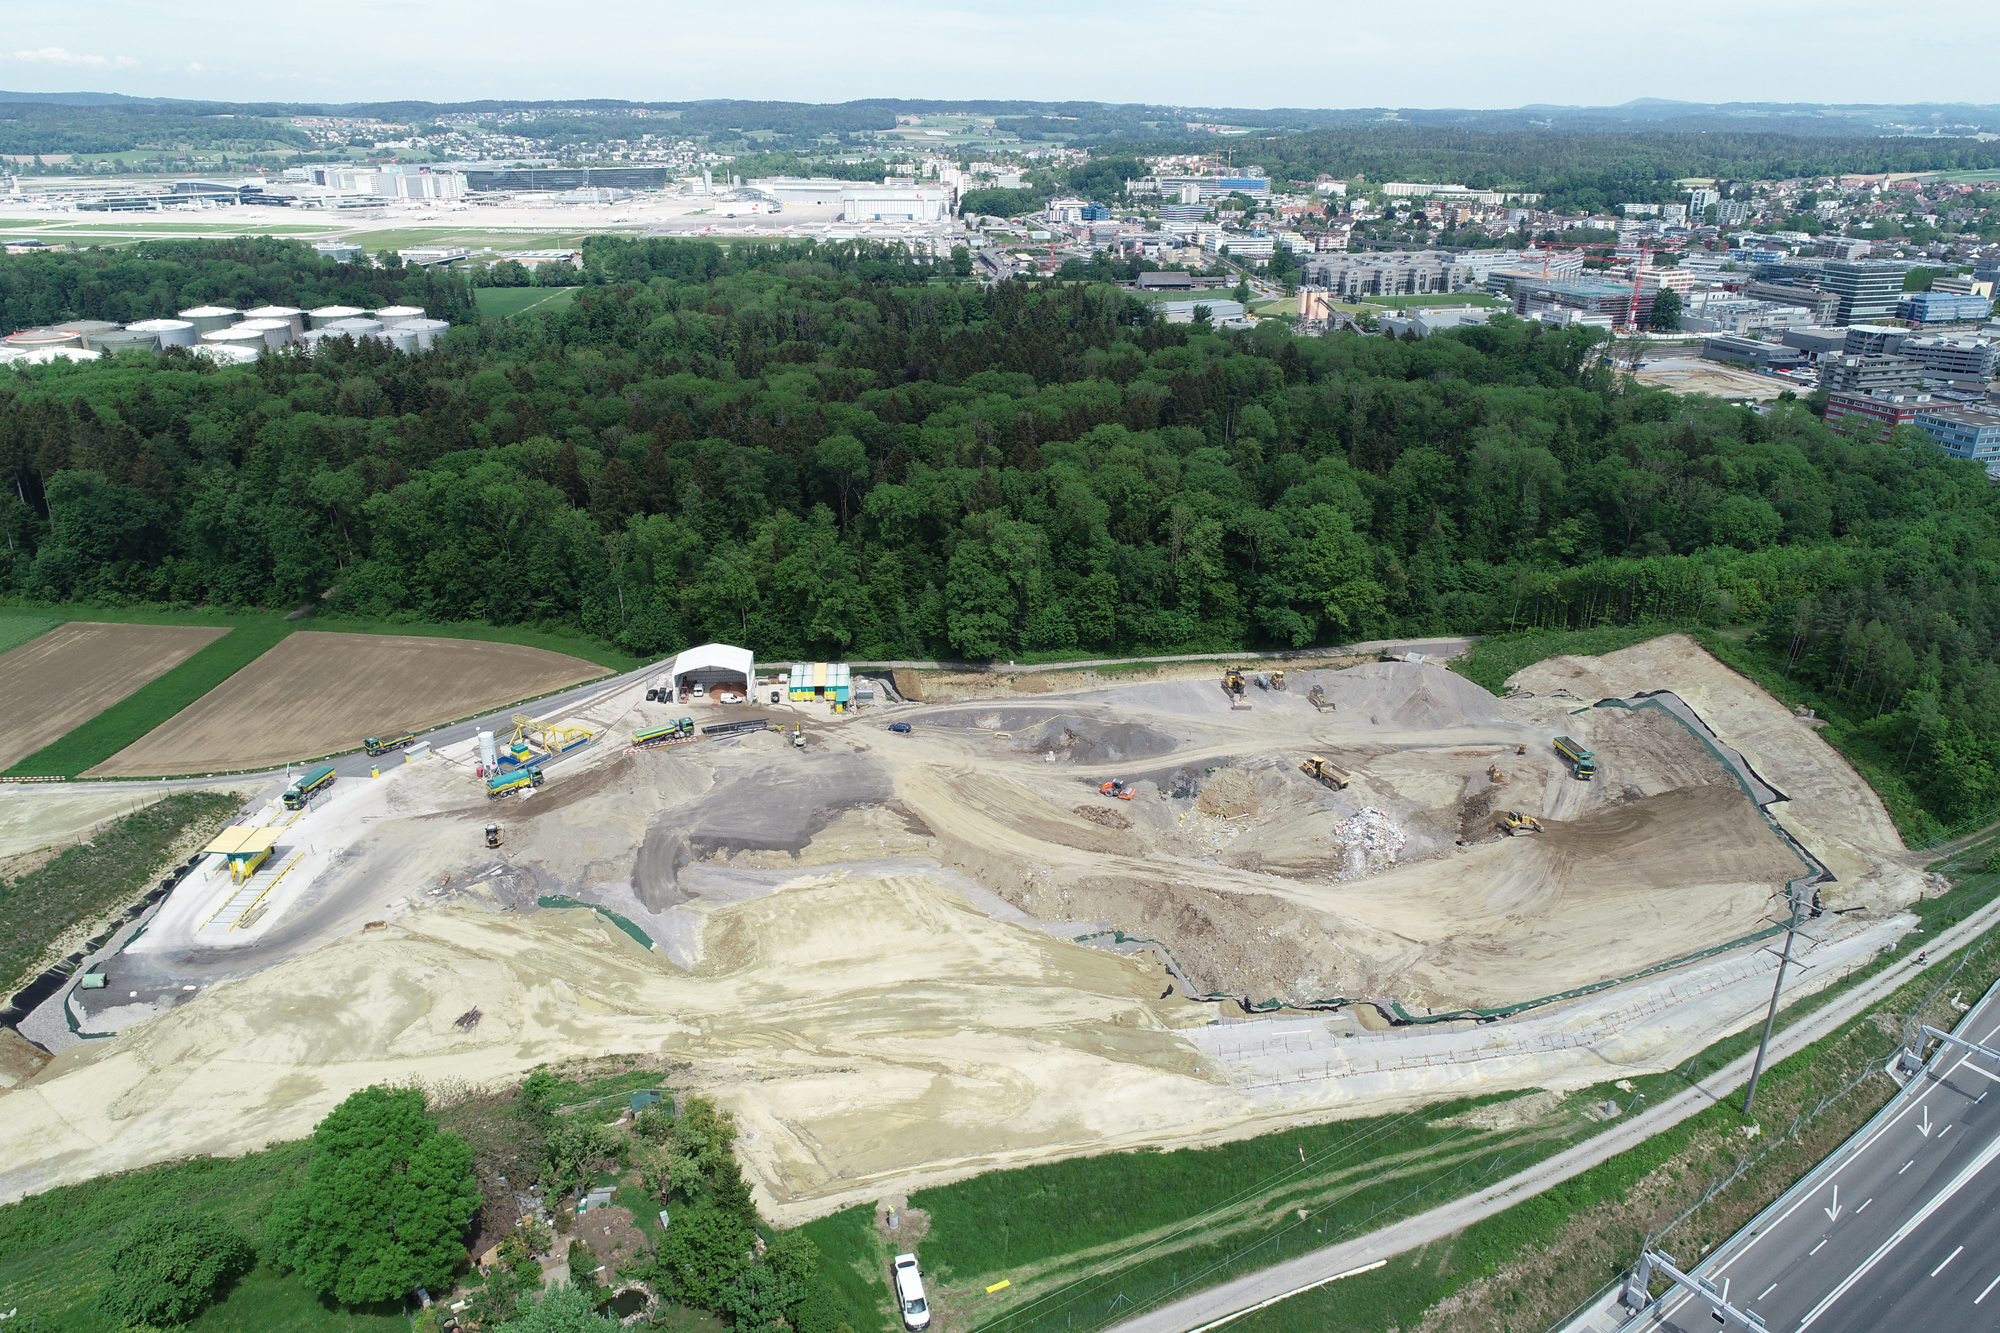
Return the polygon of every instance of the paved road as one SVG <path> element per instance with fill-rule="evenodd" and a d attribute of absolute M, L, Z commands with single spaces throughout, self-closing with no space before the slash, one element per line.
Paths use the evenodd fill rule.
<path fill-rule="evenodd" d="M 1875 1333 L 1879 1330 L 2000 1329 L 2000 1157 L 2000 1062 L 1948 1046 L 1862 1131 L 1757 1222 L 1715 1252 L 1695 1272 L 1728 1289 L 1730 1304 L 1761 1317 L 1769 1329 L 1798 1333 Z M 1707 1304 L 1674 1294 L 1629 1329 L 1711 1333 L 1716 1327 Z M 2000 1037 L 2000 995 L 1992 991 L 1958 1024 L 1958 1034 L 1988 1046 Z"/>
<path fill-rule="evenodd" d="M 1183 1333 L 1262 1302 L 1436 1240 L 1505 1209 L 1626 1150 L 1739 1090 L 1747 1081 L 1755 1051 L 1751 1051 L 1675 1097 L 1477 1194 L 1466 1196 L 1392 1226 L 1226 1282 L 1112 1326 L 1110 1333 Z M 1773 1037 L 1771 1059 L 1775 1062 L 1822 1038 L 1908 981 L 1918 969 L 1913 956 L 1898 962 Z M 1972 915 L 1928 945 L 1926 951 L 1942 957 L 2000 923 L 2000 901 Z M 1985 1306 L 2000 1301 L 1999 1288 Z M 1995 1097 L 1983 1108 L 1990 1111 L 2000 1097 Z M 1901 1332 L 1919 1333 L 1921 1323 Z M 1933 1133 L 1946 1121 L 1936 1118 Z M 1965 1131 L 1955 1128 L 1947 1140 Z M 1715 1333 L 1711 1324 L 1701 1333 Z"/>
<path fill-rule="evenodd" d="M 1369 641 L 1357 644 L 1314 649 L 1191 654 L 1068 661 L 1037 664 L 989 663 L 908 660 L 851 662 L 852 666 L 870 669 L 924 669 L 1013 674 L 1071 670 L 1140 663 L 1171 663 L 1196 661 L 1313 660 L 1393 651 L 1421 653 L 1438 660 L 1463 656 L 1480 640 L 1478 635 Z"/>

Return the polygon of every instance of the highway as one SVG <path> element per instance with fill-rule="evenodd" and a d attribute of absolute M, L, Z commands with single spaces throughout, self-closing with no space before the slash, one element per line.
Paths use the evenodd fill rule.
<path fill-rule="evenodd" d="M 2000 1062 L 1949 1045 L 1865 1128 L 1749 1227 L 1716 1250 L 1693 1272 L 1725 1289 L 1728 1303 L 1786 1333 L 1873 1333 L 1878 1330 L 2000 1329 L 2000 1132 Z M 1707 1303 L 1677 1292 L 1625 1328 L 1711 1333 L 1718 1327 Z M 2000 1037 L 2000 987 L 1963 1018 L 1956 1035 L 1989 1047 Z"/>

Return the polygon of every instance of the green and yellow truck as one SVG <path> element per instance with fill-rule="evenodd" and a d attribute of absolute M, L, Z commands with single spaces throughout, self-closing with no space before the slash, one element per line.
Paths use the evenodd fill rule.
<path fill-rule="evenodd" d="M 322 765 L 308 771 L 295 783 L 283 793 L 283 804 L 287 809 L 298 810 L 305 806 L 310 797 L 330 786 L 336 776 L 336 771 L 332 765 Z"/>
<path fill-rule="evenodd" d="M 416 733 L 402 733 L 388 738 L 369 737 L 365 742 L 366 753 L 372 757 L 400 749 L 416 740 Z"/>
<path fill-rule="evenodd" d="M 544 779 L 540 766 L 523 766 L 509 773 L 497 775 L 487 780 L 488 798 L 492 799 L 542 786 Z"/>
<path fill-rule="evenodd" d="M 1578 780 L 1589 781 L 1595 776 L 1594 753 L 1567 736 L 1557 736 L 1554 741 L 1554 747 L 1559 756 L 1571 766 L 1573 775 Z"/>

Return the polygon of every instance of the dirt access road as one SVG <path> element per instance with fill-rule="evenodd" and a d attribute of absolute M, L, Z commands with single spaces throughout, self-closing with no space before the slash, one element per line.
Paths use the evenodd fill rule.
<path fill-rule="evenodd" d="M 0 716 L 8 723 L 0 738 L 0 770 L 7 769 L 181 663 L 225 633 L 227 628 L 68 622 L 0 656 Z"/>
<path fill-rule="evenodd" d="M 519 645 L 447 638 L 298 631 L 200 699 L 88 773 L 92 777 L 132 777 L 250 770 L 323 757 L 355 748 L 366 736 L 401 730 L 419 731 L 480 711 L 609 674 L 606 669 L 577 658 Z"/>

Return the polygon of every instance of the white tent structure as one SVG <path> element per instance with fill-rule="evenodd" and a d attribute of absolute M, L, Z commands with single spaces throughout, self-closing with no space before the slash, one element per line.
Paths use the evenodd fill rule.
<path fill-rule="evenodd" d="M 674 691 L 699 683 L 711 694 L 719 690 L 735 691 L 746 699 L 751 697 L 755 679 L 754 656 L 750 650 L 719 643 L 710 643 L 678 653 L 669 670 Z"/>

